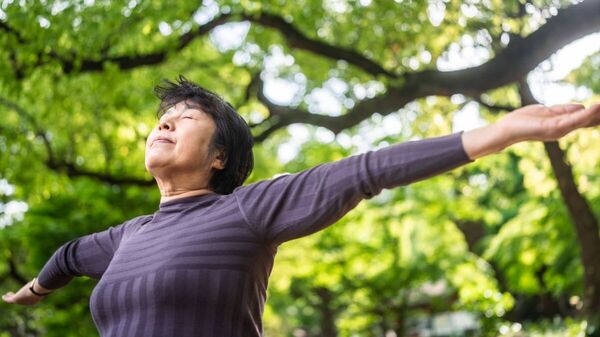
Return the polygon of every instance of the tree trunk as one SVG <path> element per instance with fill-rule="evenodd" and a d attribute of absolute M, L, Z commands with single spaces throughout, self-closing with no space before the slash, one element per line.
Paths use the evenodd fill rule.
<path fill-rule="evenodd" d="M 555 299 L 546 289 L 545 283 L 542 277 L 544 270 L 540 270 L 537 274 L 538 280 L 545 290 L 542 293 L 534 295 L 520 294 L 512 292 L 503 276 L 502 270 L 492 261 L 487 261 L 494 272 L 500 292 L 511 292 L 515 298 L 515 305 L 503 318 L 513 322 L 533 321 L 545 318 L 550 319 L 558 316 L 562 317 L 573 316 L 576 314 L 575 309 L 569 305 L 567 296 L 561 296 Z M 477 249 L 478 242 L 485 237 L 485 228 L 483 222 L 479 221 L 463 220 L 454 219 L 458 229 L 462 232 L 468 245 L 469 251 L 477 256 L 482 257 L 482 253 L 481 249 Z"/>
<path fill-rule="evenodd" d="M 323 287 L 315 288 L 315 292 L 319 298 L 320 302 L 318 308 L 321 314 L 321 331 L 323 337 L 337 337 L 337 331 L 335 323 L 336 313 L 334 308 L 332 307 L 333 303 L 333 295 L 329 289 Z"/>
<path fill-rule="evenodd" d="M 581 258 L 584 268 L 584 311 L 589 318 L 588 325 L 595 332 L 588 336 L 600 336 L 600 302 L 600 239 L 598 222 L 589 205 L 585 198 L 580 194 L 574 181 L 571 168 L 566 162 L 564 158 L 565 154 L 560 148 L 557 142 L 546 142 L 544 145 L 551 162 L 552 168 L 559 185 L 560 190 L 569 212 L 574 225 L 581 249 Z"/>
<path fill-rule="evenodd" d="M 557 141 L 543 143 L 551 163 L 554 174 L 557 180 L 562 197 L 566 205 L 577 235 L 581 250 L 581 258 L 584 269 L 584 312 L 588 319 L 588 336 L 600 337 L 600 237 L 598 221 L 584 196 L 578 191 L 570 165 L 565 161 L 565 153 L 559 146 Z M 523 105 L 538 103 L 531 93 L 527 84 L 523 82 L 520 87 L 521 100 Z"/>

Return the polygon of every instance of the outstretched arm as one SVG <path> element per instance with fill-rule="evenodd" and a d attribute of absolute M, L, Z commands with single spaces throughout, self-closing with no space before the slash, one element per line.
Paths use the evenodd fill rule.
<path fill-rule="evenodd" d="M 233 193 L 237 200 L 239 208 L 247 224 L 265 244 L 278 244 L 314 233 L 334 223 L 363 200 L 378 194 L 384 189 L 404 185 L 436 175 L 473 161 L 467 156 L 462 144 L 461 132 L 453 134 L 395 144 L 376 150 L 344 158 L 340 160 L 319 165 L 295 174 L 287 174 L 273 179 L 263 180 L 249 185 L 236 188 Z"/>
<path fill-rule="evenodd" d="M 35 294 L 34 292 L 43 294 L 64 286 L 77 276 L 86 276 L 97 279 L 101 277 L 106 269 L 126 232 L 140 220 L 145 217 L 141 216 L 102 231 L 75 238 L 63 244 L 57 249 L 46 263 L 35 280 L 30 281 L 15 293 L 11 292 L 3 295 L 2 299 L 8 303 L 31 305 L 35 304 L 44 298 Z M 33 292 L 29 289 L 33 286 Z"/>
<path fill-rule="evenodd" d="M 237 188 L 233 193 L 237 199 L 240 210 L 250 228 L 267 244 L 278 244 L 316 232 L 334 223 L 361 201 L 380 193 L 382 189 L 404 185 L 436 175 L 473 161 L 482 156 L 500 151 L 517 142 L 529 140 L 551 140 L 559 138 L 576 128 L 596 126 L 600 123 L 600 105 L 595 105 L 586 110 L 580 105 L 569 104 L 550 107 L 534 105 L 515 110 L 496 123 L 465 132 L 397 144 L 333 162 L 322 164 L 299 173 L 286 175 Z"/>

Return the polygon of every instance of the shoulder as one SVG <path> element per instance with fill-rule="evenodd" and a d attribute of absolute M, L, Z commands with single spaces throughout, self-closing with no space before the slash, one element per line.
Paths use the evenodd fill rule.
<path fill-rule="evenodd" d="M 152 220 L 153 216 L 152 214 L 145 214 L 147 215 L 142 215 L 138 216 L 126 221 L 125 224 L 144 224 Z"/>
<path fill-rule="evenodd" d="M 141 215 L 128 220 L 127 220 L 116 227 L 121 227 L 121 230 L 126 234 L 137 231 L 140 227 L 152 220 L 153 216 L 152 214 L 148 214 L 144 215 Z"/>

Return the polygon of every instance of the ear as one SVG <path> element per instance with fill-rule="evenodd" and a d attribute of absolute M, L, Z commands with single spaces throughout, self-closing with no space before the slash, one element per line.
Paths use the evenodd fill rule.
<path fill-rule="evenodd" d="M 219 151 L 212 164 L 212 168 L 214 168 L 220 170 L 224 169 L 226 164 L 226 157 L 224 152 L 223 151 Z"/>

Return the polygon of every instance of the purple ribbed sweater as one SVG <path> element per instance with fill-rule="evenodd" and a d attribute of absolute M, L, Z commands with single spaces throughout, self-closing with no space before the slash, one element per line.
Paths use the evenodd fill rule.
<path fill-rule="evenodd" d="M 263 335 L 261 319 L 266 298 L 267 285 L 277 248 L 281 243 L 317 232 L 334 223 L 361 201 L 377 194 L 383 189 L 403 185 L 435 175 L 473 161 L 468 158 L 462 143 L 461 132 L 448 135 L 401 143 L 317 166 L 295 174 L 289 174 L 239 187 L 229 195 L 211 194 L 182 198 L 162 203 L 154 214 L 137 217 L 116 226 L 71 240 L 59 247 L 40 272 L 37 280 L 42 287 L 53 289 L 64 286 L 76 275 L 100 279 L 91 294 L 90 307 L 94 321 L 102 337 L 156 336 L 167 337 L 234 337 Z"/>

